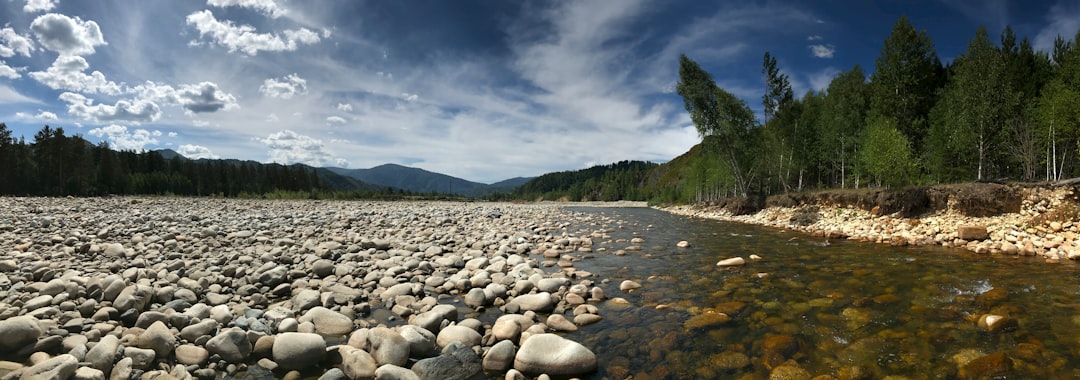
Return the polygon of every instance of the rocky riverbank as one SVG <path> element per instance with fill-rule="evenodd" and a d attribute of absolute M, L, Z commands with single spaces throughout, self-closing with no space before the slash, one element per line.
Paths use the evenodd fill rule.
<path fill-rule="evenodd" d="M 602 319 L 596 303 L 607 300 L 597 275 L 576 269 L 573 264 L 591 254 L 594 245 L 607 240 L 604 216 L 565 212 L 559 205 L 428 202 L 408 203 L 141 198 L 0 198 L 0 375 L 0 379 L 208 379 L 238 376 L 246 378 L 391 379 L 441 379 L 562 377 L 585 375 L 598 368 L 595 353 L 573 339 L 573 331 Z"/>
<path fill-rule="evenodd" d="M 767 207 L 755 213 L 736 216 L 726 208 L 704 205 L 675 206 L 660 208 L 674 214 L 798 230 L 827 239 L 853 239 L 899 246 L 932 244 L 950 247 L 960 247 L 979 254 L 1041 257 L 1050 263 L 1080 259 L 1080 223 L 1076 219 L 1080 212 L 1076 199 L 1076 190 L 1071 186 L 1048 187 L 1038 186 L 1009 188 L 998 185 L 986 185 L 993 187 L 989 197 L 995 197 L 1001 192 L 1007 192 L 1009 198 L 1015 198 L 1015 209 L 1008 212 L 986 212 L 986 207 L 963 207 L 968 200 L 954 194 L 939 196 L 938 207 L 912 215 L 908 212 L 882 213 L 880 206 L 847 204 L 827 201 L 812 202 L 795 205 Z M 992 211 L 1009 207 L 989 207 Z M 969 214 L 995 214 L 987 216 L 973 216 Z M 988 198 L 988 203 L 1001 200 Z"/>

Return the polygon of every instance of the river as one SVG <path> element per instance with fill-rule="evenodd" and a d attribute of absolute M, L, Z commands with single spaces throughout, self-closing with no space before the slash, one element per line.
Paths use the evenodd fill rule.
<path fill-rule="evenodd" d="M 629 305 L 609 301 L 599 305 L 603 320 L 568 336 L 590 347 L 599 356 L 600 368 L 590 379 L 724 378 L 765 379 L 774 376 L 832 375 L 841 378 L 988 378 L 1002 374 L 1012 378 L 1080 378 L 1080 266 L 1065 263 L 1053 266 L 1035 258 L 976 255 L 963 250 L 934 247 L 898 247 L 850 241 L 826 242 L 821 238 L 785 230 L 682 217 L 647 208 L 576 208 L 571 211 L 611 215 L 612 224 L 603 227 L 612 235 L 605 252 L 591 253 L 574 266 L 611 280 L 600 285 L 609 297 L 623 297 Z M 753 254 L 764 258 L 739 267 L 721 268 L 714 265 L 719 259 Z M 644 238 L 643 249 L 619 257 L 611 253 L 628 246 L 632 237 Z M 992 333 L 977 323 L 986 315 L 1005 317 Z M 700 318 L 688 323 L 693 316 L 708 312 L 727 312 L 731 321 Z M 618 290 L 622 280 L 635 280 L 644 286 L 630 293 Z M 571 232 L 588 231 L 596 226 L 571 226 Z M 690 241 L 691 248 L 676 248 L 677 241 Z"/>

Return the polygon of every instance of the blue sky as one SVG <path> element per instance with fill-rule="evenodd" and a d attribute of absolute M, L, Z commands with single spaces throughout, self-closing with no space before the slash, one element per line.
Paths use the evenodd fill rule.
<path fill-rule="evenodd" d="M 762 55 L 770 50 L 798 94 L 825 87 L 836 73 L 859 63 L 868 73 L 898 16 L 906 14 L 917 28 L 927 30 L 944 62 L 961 53 L 980 24 L 997 36 L 1006 24 L 1045 50 L 1059 33 L 1070 39 L 1080 27 L 1080 3 L 981 1 L 702 1 L 698 0 L 532 1 L 379 1 L 329 0 L 309 2 L 272 0 L 132 1 L 0 0 L 0 121 L 28 140 L 45 124 L 123 149 L 174 149 L 190 157 L 213 157 L 360 168 L 395 162 L 485 183 L 630 159 L 668 161 L 699 141 L 674 89 L 679 53 L 687 54 L 712 73 L 718 84 L 760 111 Z"/>

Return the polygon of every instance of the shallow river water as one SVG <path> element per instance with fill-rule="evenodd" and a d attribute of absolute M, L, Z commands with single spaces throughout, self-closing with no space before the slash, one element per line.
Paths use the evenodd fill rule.
<path fill-rule="evenodd" d="M 644 208 L 608 209 L 578 209 L 574 212 L 602 213 L 627 222 L 605 226 L 613 239 L 645 238 L 644 249 L 617 256 L 611 253 L 631 244 L 617 241 L 606 245 L 607 251 L 590 253 L 574 266 L 611 280 L 601 285 L 609 297 L 624 297 L 631 305 L 606 302 L 600 305 L 602 320 L 567 336 L 596 351 L 601 365 L 594 379 L 726 378 L 759 379 L 831 375 L 840 378 L 996 378 L 1079 378 L 1080 366 L 1080 266 L 1065 263 L 1052 266 L 1039 259 L 976 255 L 966 251 L 936 247 L 897 247 L 849 241 L 834 241 L 826 245 L 823 239 L 791 231 L 682 217 Z M 988 314 L 1015 319 L 1015 324 L 994 333 L 979 327 L 978 320 Z M 714 266 L 719 259 L 753 254 L 764 258 L 741 267 L 721 268 Z M 621 280 L 636 280 L 644 287 L 629 293 L 617 289 Z M 729 314 L 730 320 L 691 317 L 715 311 Z M 571 232 L 584 232 L 596 226 L 571 226 Z M 685 250 L 675 246 L 682 239 L 693 245 Z"/>

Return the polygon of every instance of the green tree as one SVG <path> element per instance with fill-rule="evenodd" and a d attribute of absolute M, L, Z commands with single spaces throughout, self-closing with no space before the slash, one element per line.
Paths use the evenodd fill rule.
<path fill-rule="evenodd" d="M 793 92 L 787 75 L 780 73 L 776 59 L 769 52 L 765 52 L 764 56 L 762 72 L 765 80 L 765 92 L 762 99 L 764 110 L 764 118 L 763 123 L 767 125 L 780 109 L 793 100 Z"/>
<path fill-rule="evenodd" d="M 1070 146 L 1067 145 L 1060 147 L 1061 153 L 1061 161 L 1059 166 L 1058 158 L 1059 142 L 1064 141 L 1074 141 L 1078 126 L 1080 122 L 1080 93 L 1058 78 L 1050 82 L 1043 90 L 1041 95 L 1038 99 L 1035 112 L 1042 131 L 1041 135 L 1045 137 L 1046 149 L 1047 180 L 1058 180 L 1062 177 L 1063 167 Z"/>
<path fill-rule="evenodd" d="M 860 66 L 856 65 L 851 70 L 841 73 L 830 82 L 823 106 L 821 126 L 819 133 L 820 142 L 824 160 L 831 173 L 831 186 L 839 184 L 841 188 L 847 188 L 847 177 L 852 173 L 851 169 L 855 163 L 855 156 L 860 135 L 867 117 L 867 111 L 870 99 L 870 87 Z"/>
<path fill-rule="evenodd" d="M 936 145 L 938 149 L 942 148 L 955 151 L 959 156 L 974 157 L 974 173 L 977 180 L 985 179 L 999 158 L 997 153 L 1004 150 L 996 148 L 1002 144 L 1003 132 L 1010 116 L 1014 115 L 1020 97 L 1009 86 L 1003 54 L 990 42 L 985 28 L 980 27 L 971 41 L 965 54 L 956 60 L 954 73 L 937 106 L 946 108 L 932 128 L 941 128 L 944 132 L 934 132 L 935 139 L 946 138 L 948 143 Z"/>
<path fill-rule="evenodd" d="M 901 17 L 896 23 L 891 33 L 884 42 L 881 53 L 876 61 L 876 69 L 871 78 L 871 92 L 870 115 L 896 119 L 898 129 L 912 142 L 912 147 L 917 151 L 921 150 L 923 137 L 927 134 L 927 118 L 930 110 L 936 102 L 936 92 L 941 83 L 942 68 L 931 40 L 925 31 L 918 31 L 911 25 L 906 17 Z"/>
<path fill-rule="evenodd" d="M 911 184 L 918 170 L 908 139 L 896 128 L 897 123 L 893 118 L 872 117 L 862 137 L 862 150 L 858 153 L 863 170 L 881 186 L 891 187 Z"/>
<path fill-rule="evenodd" d="M 715 144 L 720 157 L 732 170 L 734 192 L 738 196 L 747 196 L 755 175 L 755 153 L 754 146 L 757 138 L 755 117 L 745 102 L 717 86 L 709 73 L 704 70 L 694 61 L 682 54 L 679 69 L 680 79 L 675 90 L 684 100 L 684 106 L 690 115 L 700 136 L 707 142 Z M 712 139 L 704 139 L 710 136 L 717 137 Z"/>

